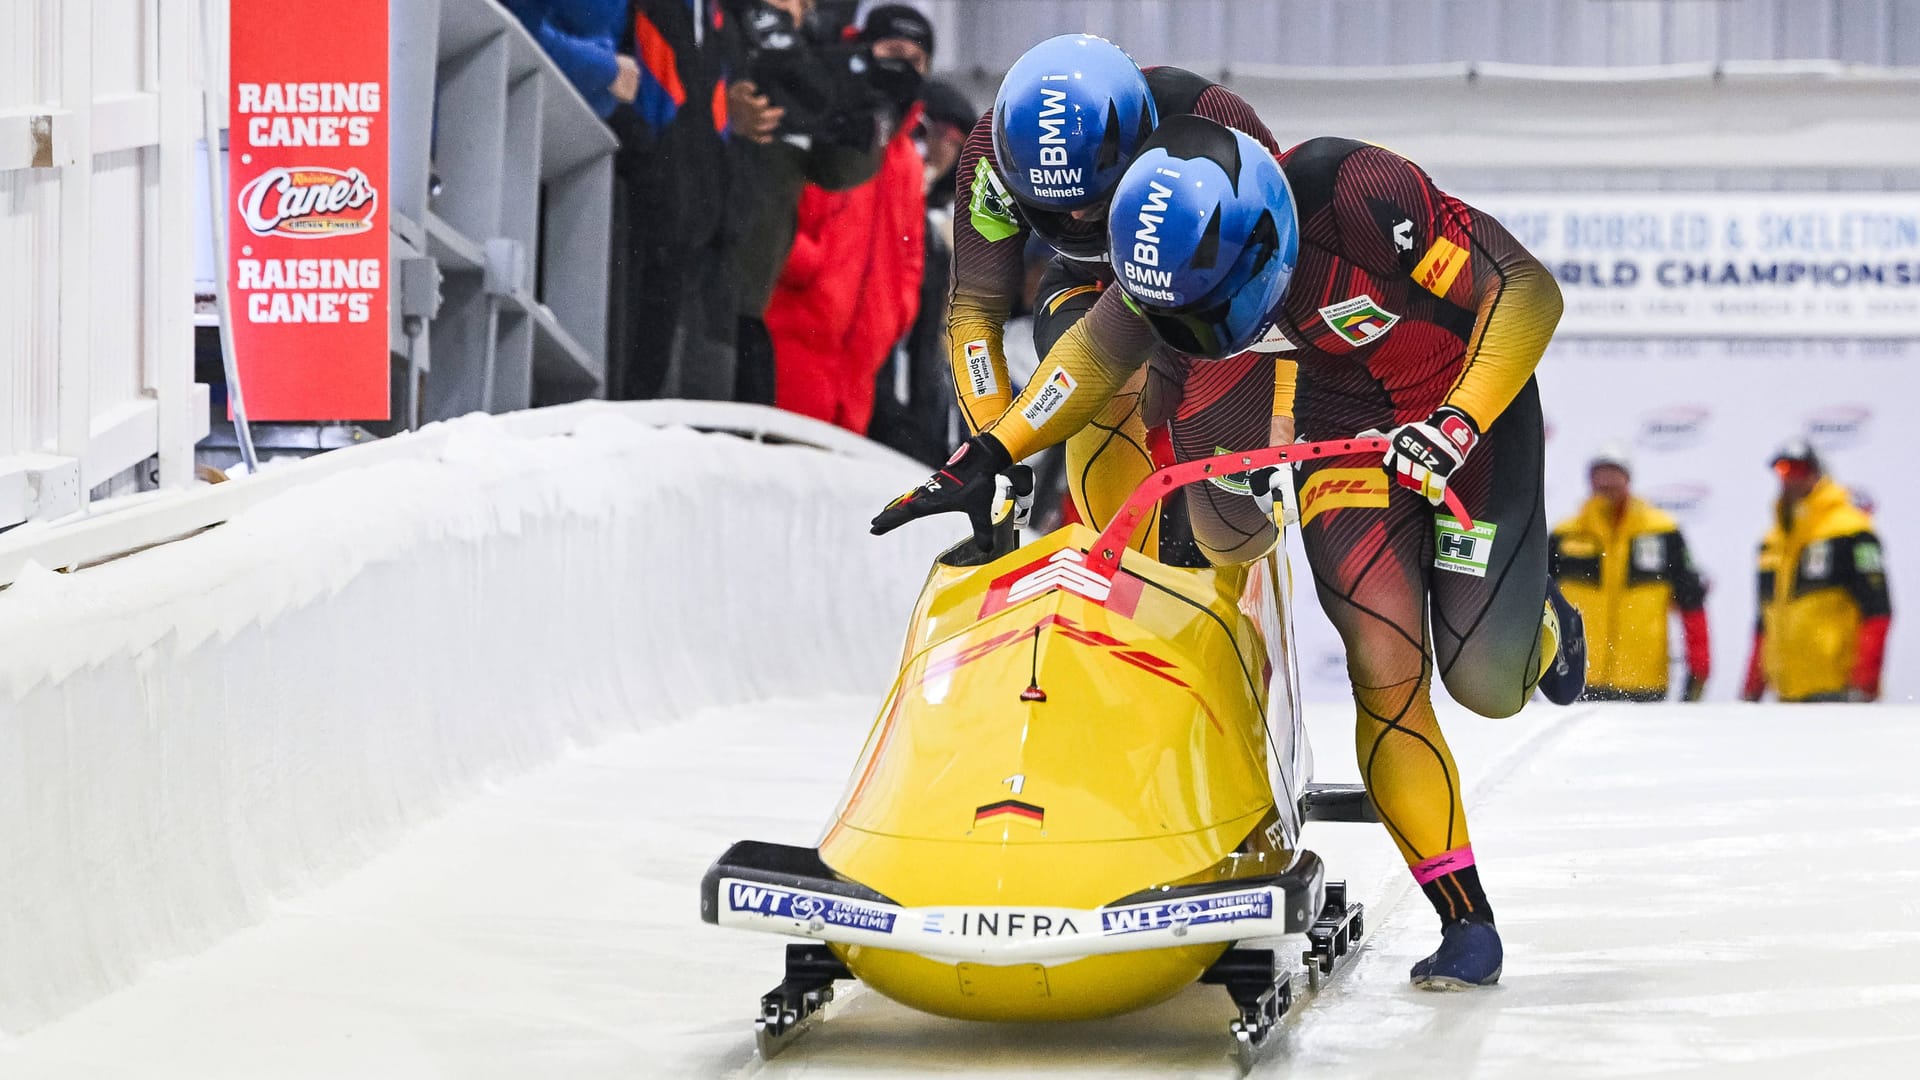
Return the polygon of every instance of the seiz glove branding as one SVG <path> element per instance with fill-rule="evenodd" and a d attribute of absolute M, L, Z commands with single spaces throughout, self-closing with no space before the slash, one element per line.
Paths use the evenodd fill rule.
<path fill-rule="evenodd" d="M 1387 434 L 1390 446 L 1382 464 L 1402 486 L 1419 492 L 1432 504 L 1438 507 L 1443 501 L 1449 477 L 1462 464 L 1481 436 L 1464 412 L 1450 406 L 1443 406 L 1425 421 L 1400 425 Z"/>
<path fill-rule="evenodd" d="M 985 549 L 993 543 L 992 515 L 996 496 L 996 475 L 1012 466 L 1007 450 L 991 434 L 981 433 L 962 445 L 943 467 L 920 485 L 892 501 L 871 523 L 872 535 L 882 535 L 909 521 L 939 513 L 962 511 L 968 515 L 976 543 Z"/>

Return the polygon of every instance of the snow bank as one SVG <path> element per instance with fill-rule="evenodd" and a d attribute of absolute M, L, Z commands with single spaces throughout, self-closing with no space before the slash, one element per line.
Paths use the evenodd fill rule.
<path fill-rule="evenodd" d="M 918 476 L 907 461 L 650 427 L 606 410 L 581 413 L 568 434 L 527 436 L 525 422 L 469 417 L 421 441 L 421 455 L 395 458 L 391 444 L 366 468 L 325 471 L 199 535 L 70 575 L 29 569 L 0 600 L 0 1029 L 21 1031 L 130 981 L 151 961 L 194 950 L 261 918 L 271 903 L 352 868 L 484 783 L 530 770 L 574 746 L 718 705 L 834 691 L 882 691 L 896 661 L 902 623 L 931 557 L 954 530 L 924 523 L 881 541 L 866 536 L 866 518 Z"/>

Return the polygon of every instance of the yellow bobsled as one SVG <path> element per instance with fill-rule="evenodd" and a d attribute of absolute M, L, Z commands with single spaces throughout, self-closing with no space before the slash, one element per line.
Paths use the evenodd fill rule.
<path fill-rule="evenodd" d="M 1358 820 L 1369 814 L 1360 789 L 1313 784 L 1290 645 L 1290 583 L 1280 551 L 1249 565 L 1215 569 L 1169 566 L 1124 548 L 1137 517 L 1175 486 L 1302 456 L 1298 446 L 1192 462 L 1155 473 L 1104 534 L 1073 525 L 1021 547 L 1012 520 L 1002 520 L 990 551 L 969 538 L 937 560 L 913 612 L 902 665 L 832 821 L 817 849 L 742 841 L 715 862 L 703 881 L 702 912 L 706 921 L 815 940 L 789 946 L 786 980 L 761 1002 L 760 1050 L 776 1053 L 831 996 L 834 979 L 857 978 L 884 995 L 931 1014 L 979 1020 L 1068 1020 L 1114 1015 L 1164 1000 L 1199 978 L 1225 986 L 1240 1009 L 1230 1028 L 1243 1054 L 1256 1052 L 1291 1000 L 1291 965 L 1269 948 L 1238 948 L 1235 943 L 1306 931 L 1308 970 L 1327 973 L 1362 931 L 1361 912 L 1297 840 L 1308 817 Z"/>

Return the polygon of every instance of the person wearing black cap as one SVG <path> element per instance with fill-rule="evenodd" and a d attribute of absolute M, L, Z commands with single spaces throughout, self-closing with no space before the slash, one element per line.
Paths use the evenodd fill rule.
<path fill-rule="evenodd" d="M 886 4 L 873 8 L 853 38 L 868 56 L 868 82 L 885 100 L 881 125 L 888 135 L 879 172 L 869 182 L 842 192 L 811 186 L 802 191 L 796 240 L 764 316 L 776 358 L 775 405 L 865 434 L 873 411 L 876 378 L 892 349 L 913 325 L 918 309 L 925 254 L 924 162 L 913 138 L 921 109 L 918 100 L 931 55 L 934 30 L 924 15 L 906 5 Z"/>
<path fill-rule="evenodd" d="M 1630 492 L 1632 463 L 1623 446 L 1604 446 L 1588 463 L 1592 496 L 1576 514 L 1555 529 L 1550 540 L 1550 570 L 1567 601 L 1582 613 L 1588 643 L 1585 700 L 1659 701 L 1666 698 L 1669 687 L 1668 609 L 1680 611 L 1688 675 L 1683 700 L 1699 701 L 1710 669 L 1710 648 L 1704 602 L 1706 589 L 1673 517 Z"/>
<path fill-rule="evenodd" d="M 1827 476 L 1815 449 L 1802 439 L 1783 445 L 1772 460 L 1782 486 L 1772 524 L 1760 547 L 1758 583 L 1759 612 L 1743 698 L 1757 702 L 1770 687 L 1782 702 L 1877 701 L 1891 612 L 1882 549 L 1870 516 L 1856 505 L 1846 489 Z"/>
<path fill-rule="evenodd" d="M 934 30 L 930 21 L 919 9 L 907 4 L 891 3 L 878 5 L 869 10 L 858 31 L 858 38 L 869 45 L 877 69 L 886 73 L 875 80 L 903 112 L 917 101 L 934 52 Z"/>
<path fill-rule="evenodd" d="M 731 269 L 736 292 L 739 377 L 734 399 L 764 404 L 774 403 L 774 346 L 763 318 L 794 241 L 799 202 L 806 184 L 840 192 L 871 180 L 883 162 L 886 141 L 893 131 L 891 110 L 864 45 L 838 39 L 819 18 L 813 0 L 729 0 L 740 34 L 745 75 L 733 85 L 729 108 L 751 103 L 774 122 L 770 129 L 737 132 L 729 148 L 735 168 L 730 209 Z"/>

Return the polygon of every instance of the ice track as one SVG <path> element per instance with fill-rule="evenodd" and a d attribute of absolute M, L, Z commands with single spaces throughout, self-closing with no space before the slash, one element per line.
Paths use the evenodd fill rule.
<path fill-rule="evenodd" d="M 158 967 L 134 986 L 0 1046 L 0 1077 L 27 1078 L 514 1078 L 1002 1076 L 1230 1076 L 1224 993 L 1200 986 L 1149 1012 L 1105 1023 L 998 1028 L 921 1016 L 861 990 L 843 991 L 823 1026 L 771 1065 L 754 1059 L 750 1020 L 758 995 L 778 980 L 779 940 L 701 925 L 695 885 L 710 859 L 737 837 L 812 843 L 865 733 L 871 701 L 847 698 L 731 708 L 607 743 L 486 793 L 354 873 L 199 956 Z M 1474 841 L 1509 949 L 1504 982 L 1490 993 L 1433 996 L 1406 988 L 1404 971 L 1434 940 L 1434 921 L 1378 826 L 1312 825 L 1308 840 L 1369 906 L 1370 935 L 1357 963 L 1290 1022 L 1261 1072 L 1277 1076 L 1903 1075 L 1920 1042 L 1920 708 L 1677 706 L 1556 710 L 1537 704 L 1513 722 L 1448 715 L 1448 730 L 1473 791 Z M 1323 780 L 1351 774 L 1350 719 L 1342 707 L 1309 707 Z"/>

